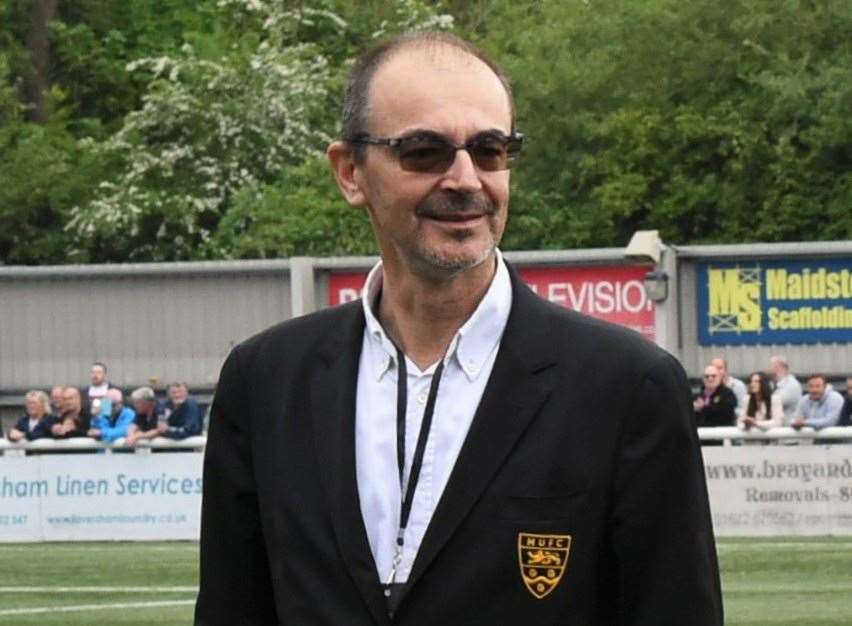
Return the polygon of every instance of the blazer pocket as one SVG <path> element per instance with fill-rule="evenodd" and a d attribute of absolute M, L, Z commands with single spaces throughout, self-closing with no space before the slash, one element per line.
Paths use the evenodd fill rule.
<path fill-rule="evenodd" d="M 516 522 L 537 522 L 564 521 L 573 518 L 586 492 L 586 490 L 563 495 L 529 496 L 498 495 L 494 496 L 494 515 L 499 519 Z"/>

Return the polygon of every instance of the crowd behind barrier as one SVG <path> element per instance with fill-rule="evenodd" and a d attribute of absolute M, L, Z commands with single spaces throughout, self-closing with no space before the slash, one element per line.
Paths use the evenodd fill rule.
<path fill-rule="evenodd" d="M 129 394 L 130 402 L 126 404 L 123 392 L 109 383 L 105 363 L 94 362 L 90 371 L 90 384 L 85 390 L 72 386 L 54 386 L 49 393 L 38 390 L 29 391 L 24 398 L 25 412 L 0 440 L 0 451 L 26 451 L 41 452 L 80 450 L 172 449 L 203 449 L 205 439 L 202 435 L 207 417 L 201 405 L 191 396 L 185 383 L 175 382 L 167 385 L 167 397 L 161 400 L 150 386 L 138 386 Z M 804 389 L 784 356 L 772 356 L 765 371 L 756 371 L 744 382 L 731 375 L 724 357 L 713 358 L 706 368 L 692 401 L 702 445 L 721 445 L 735 441 L 747 443 L 777 440 L 852 443 L 852 376 L 847 377 L 843 395 L 821 374 L 807 375 Z"/>
<path fill-rule="evenodd" d="M 733 439 L 749 442 L 756 440 L 784 439 L 833 441 L 847 443 L 852 424 L 852 376 L 847 377 L 845 395 L 837 391 L 824 374 L 814 373 L 804 377 L 806 384 L 804 388 L 785 357 L 778 355 L 770 357 L 767 371 L 754 371 L 745 383 L 728 373 L 727 361 L 722 357 L 713 358 L 704 371 L 702 381 L 693 398 L 693 406 L 703 445 L 720 445 Z"/>
<path fill-rule="evenodd" d="M 141 386 L 132 390 L 126 404 L 124 392 L 108 382 L 106 364 L 95 361 L 90 370 L 90 385 L 84 389 L 61 385 L 54 386 L 49 393 L 39 390 L 31 390 L 24 395 L 24 413 L 4 435 L 5 444 L 18 444 L 16 449 L 29 450 L 78 449 L 149 448 L 144 442 L 163 440 L 181 442 L 200 436 L 204 427 L 205 414 L 201 406 L 190 394 L 187 385 L 182 382 L 172 382 L 167 387 L 167 397 L 161 400 L 151 386 Z M 61 440 L 78 443 L 62 446 L 56 444 Z"/>

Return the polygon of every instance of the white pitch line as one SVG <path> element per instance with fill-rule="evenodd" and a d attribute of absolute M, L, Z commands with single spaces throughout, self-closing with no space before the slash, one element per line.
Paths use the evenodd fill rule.
<path fill-rule="evenodd" d="M 71 612 L 139 608 L 155 608 L 162 607 L 191 605 L 195 604 L 195 600 L 178 600 L 174 601 L 158 601 L 126 603 L 78 605 L 66 606 L 32 607 L 13 609 L 6 609 L 0 610 L 0 617 L 5 616 L 49 613 L 60 612 Z"/>
<path fill-rule="evenodd" d="M 149 592 L 154 593 L 173 593 L 197 592 L 199 588 L 192 586 L 182 586 L 164 587 L 142 586 L 62 586 L 57 587 L 47 586 L 0 586 L 0 593 L 51 593 L 55 592 L 66 593 L 84 593 L 88 592 L 99 593 L 130 593 L 141 592 L 145 593 Z"/>

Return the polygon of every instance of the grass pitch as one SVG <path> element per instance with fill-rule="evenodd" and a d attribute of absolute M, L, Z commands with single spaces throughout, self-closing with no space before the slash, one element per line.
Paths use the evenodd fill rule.
<path fill-rule="evenodd" d="M 34 624 L 53 626 L 106 624 L 141 626 L 191 624 L 197 584 L 198 545 L 194 542 L 162 543 L 100 543 L 0 545 L 0 626 Z M 840 538 L 718 539 L 718 545 L 728 626 L 849 626 L 852 622 L 852 537 Z"/>

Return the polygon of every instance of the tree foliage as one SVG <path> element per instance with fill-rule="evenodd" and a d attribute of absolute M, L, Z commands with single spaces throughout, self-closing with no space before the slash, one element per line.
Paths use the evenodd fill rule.
<path fill-rule="evenodd" d="M 413 28 L 454 28 L 491 51 L 513 76 L 521 129 L 529 139 L 525 156 L 513 176 L 512 220 L 503 247 L 528 249 L 623 245 L 635 228 L 658 228 L 671 243 L 852 239 L 852 4 L 845 0 L 693 0 L 543 0 L 534 3 L 494 0 L 428 2 L 424 0 L 184 0 L 57 3 L 50 26 L 49 64 L 31 36 L 34 2 L 10 0 L 0 5 L 0 241 L 0 263 L 31 263 L 269 257 L 299 254 L 357 254 L 375 251 L 365 215 L 341 201 L 321 152 L 338 130 L 339 103 L 346 70 L 360 48 L 381 36 Z M 31 88 L 36 64 L 48 86 L 36 103 Z M 32 115 L 37 106 L 47 118 Z"/>

